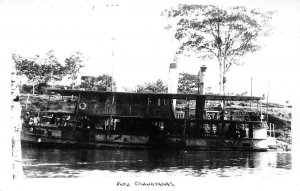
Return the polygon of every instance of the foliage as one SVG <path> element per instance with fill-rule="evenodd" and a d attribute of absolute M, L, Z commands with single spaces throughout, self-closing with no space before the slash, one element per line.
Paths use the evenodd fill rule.
<path fill-rule="evenodd" d="M 136 88 L 128 87 L 122 86 L 122 88 L 124 91 L 125 92 L 136 92 Z"/>
<path fill-rule="evenodd" d="M 31 58 L 23 58 L 22 56 L 14 54 L 12 56 L 16 64 L 17 74 L 20 75 L 25 75 L 31 82 L 45 83 L 49 82 L 51 80 L 61 80 L 64 71 L 64 67 L 59 63 L 57 58 L 54 56 L 53 51 L 49 51 L 43 59 L 40 55 L 35 55 L 35 57 Z"/>
<path fill-rule="evenodd" d="M 166 93 L 167 91 L 167 87 L 163 82 L 161 79 L 158 79 L 157 81 L 149 83 L 146 83 L 142 85 L 138 85 L 137 88 L 137 92 L 139 93 L 143 92 L 160 93 Z"/>
<path fill-rule="evenodd" d="M 34 92 L 38 93 L 39 94 L 44 94 L 46 90 L 47 86 L 48 87 L 50 86 L 44 83 L 40 83 L 35 86 L 26 84 L 22 84 L 19 88 L 20 88 L 20 93 L 28 94 L 29 93 L 33 93 L 33 89 L 34 87 Z"/>
<path fill-rule="evenodd" d="M 65 64 L 66 62 L 65 69 L 65 74 L 68 75 L 68 80 L 69 78 L 72 82 L 71 86 L 73 87 L 75 85 L 78 75 L 78 74 L 80 70 L 84 65 L 83 64 L 84 59 L 83 54 L 77 51 L 68 58 L 65 59 Z"/>
<path fill-rule="evenodd" d="M 181 73 L 179 74 L 178 89 L 178 93 L 197 93 L 197 75 L 195 75 L 187 73 Z M 166 93 L 167 91 L 167 85 L 163 83 L 164 82 L 160 79 L 157 80 L 157 81 L 149 83 L 146 83 L 142 85 L 138 85 L 137 88 L 137 92 L 142 92 L 161 93 Z"/>
<path fill-rule="evenodd" d="M 23 75 L 27 77 L 29 81 L 32 85 L 38 85 L 38 90 L 42 90 L 42 87 L 47 86 L 48 82 L 53 81 L 61 80 L 63 76 L 65 68 L 59 63 L 57 58 L 54 55 L 53 51 L 49 51 L 44 58 L 38 55 L 36 55 L 32 58 L 24 58 L 20 55 L 12 54 L 12 57 L 16 65 L 17 75 L 21 76 Z"/>
<path fill-rule="evenodd" d="M 31 85 L 24 84 L 22 85 L 21 85 L 20 89 L 20 93 L 31 93 L 33 86 Z"/>
<path fill-rule="evenodd" d="M 179 74 L 178 89 L 178 93 L 197 93 L 198 89 L 198 85 L 197 87 L 198 82 L 197 75 L 195 75 L 187 73 L 181 73 Z"/>
<path fill-rule="evenodd" d="M 107 74 L 104 74 L 97 77 L 89 76 L 82 76 L 81 80 L 82 80 L 81 84 L 81 88 L 83 88 L 86 90 L 104 91 L 116 91 L 116 83 L 114 79 L 113 82 L 113 90 L 112 87 L 112 76 L 111 76 Z"/>
<path fill-rule="evenodd" d="M 80 52 L 76 52 L 65 60 L 66 64 L 62 65 L 54 54 L 54 50 L 50 50 L 52 51 L 47 52 L 45 56 L 36 55 L 33 57 L 26 58 L 20 55 L 12 54 L 12 57 L 16 65 L 17 75 L 22 76 L 26 76 L 29 83 L 33 85 L 32 87 L 34 91 L 36 88 L 33 86 L 37 86 L 37 89 L 40 93 L 46 87 L 47 87 L 49 82 L 61 81 L 63 77 L 68 76 L 72 81 L 72 86 L 77 77 L 79 70 L 83 67 L 82 63 L 84 58 Z M 23 90 L 28 93 L 27 87 Z"/>
<path fill-rule="evenodd" d="M 181 43 L 176 55 L 188 55 L 196 53 L 199 58 L 206 59 L 215 59 L 218 61 L 220 72 L 220 89 L 221 93 L 224 93 L 224 85 L 226 81 L 226 74 L 232 65 L 238 65 L 241 63 L 241 59 L 248 53 L 258 51 L 261 47 L 258 37 L 270 35 L 271 28 L 268 24 L 274 13 L 275 12 L 263 12 L 257 9 L 253 9 L 249 10 L 241 6 L 230 7 L 226 9 L 217 6 L 209 5 L 179 5 L 178 9 L 171 9 L 165 10 L 162 14 L 173 20 L 177 23 L 166 27 L 166 29 L 174 29 L 176 39 Z"/>

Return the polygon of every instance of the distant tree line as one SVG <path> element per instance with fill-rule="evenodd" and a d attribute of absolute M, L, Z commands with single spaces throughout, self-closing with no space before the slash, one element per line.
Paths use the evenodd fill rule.
<path fill-rule="evenodd" d="M 138 85 L 137 88 L 137 92 L 140 93 L 144 92 L 147 93 L 166 93 L 167 91 L 167 85 L 163 83 L 164 82 L 160 79 L 159 79 L 154 82 L 146 83 L 142 85 Z"/>
<path fill-rule="evenodd" d="M 50 82 L 54 83 L 60 81 L 64 78 L 66 78 L 70 81 L 69 87 L 73 88 L 75 84 L 80 70 L 84 65 L 84 58 L 81 52 L 75 52 L 64 60 L 64 64 L 62 64 L 54 54 L 54 50 L 49 50 L 45 56 L 37 55 L 28 58 L 21 55 L 12 54 L 12 58 L 16 65 L 17 75 L 27 78 L 27 83 L 21 85 L 21 89 L 20 87 L 22 93 L 30 93 L 28 92 L 37 93 L 42 93 L 45 88 L 48 87 Z"/>
<path fill-rule="evenodd" d="M 80 88 L 82 88 L 85 90 L 102 91 L 116 91 L 116 81 L 111 78 L 113 77 L 107 74 L 102 74 L 97 77 L 91 76 L 82 76 L 81 79 L 81 83 Z"/>
<path fill-rule="evenodd" d="M 114 79 L 112 84 L 112 78 L 109 74 L 104 74 L 96 77 L 94 76 L 82 76 L 81 79 L 81 83 L 80 88 L 85 89 L 83 90 L 105 91 L 116 91 L 116 82 Z M 181 73 L 179 74 L 178 85 L 178 93 L 197 93 L 198 91 L 197 80 L 197 75 L 195 75 L 187 73 Z M 135 91 L 133 92 L 142 93 L 167 93 L 168 88 L 166 84 L 160 79 L 157 79 L 159 80 L 138 85 L 137 86 Z M 124 87 L 125 91 L 131 91 L 132 93 L 132 90 Z"/>
<path fill-rule="evenodd" d="M 84 56 L 79 52 L 75 52 L 69 57 L 65 58 L 64 63 L 61 63 L 55 55 L 53 50 L 47 52 L 45 56 L 37 55 L 30 57 L 26 57 L 12 53 L 12 57 L 16 65 L 17 75 L 22 76 L 27 78 L 27 82 L 21 85 L 21 93 L 37 93 L 39 94 L 44 92 L 45 88 L 49 87 L 50 82 L 54 88 L 61 88 L 80 89 L 98 91 L 116 91 L 116 82 L 111 75 L 105 74 L 97 76 L 81 76 L 81 83 L 79 86 L 75 86 L 81 68 L 84 67 Z M 186 73 L 180 73 L 178 81 L 178 93 L 197 93 L 197 75 Z M 137 86 L 136 92 L 142 92 L 163 93 L 167 93 L 167 85 L 160 79 L 156 80 L 156 81 L 143 84 Z M 63 85 L 56 85 L 64 79 L 68 79 L 69 84 Z"/>
<path fill-rule="evenodd" d="M 190 94 L 197 93 L 198 91 L 198 76 L 196 75 L 191 74 L 182 72 L 183 73 L 179 73 L 178 86 L 178 93 L 183 93 Z M 166 93 L 167 91 L 167 85 L 160 79 L 156 80 L 158 81 L 142 84 L 144 85 L 138 85 L 137 88 L 137 92 L 142 92 L 161 93 Z"/>

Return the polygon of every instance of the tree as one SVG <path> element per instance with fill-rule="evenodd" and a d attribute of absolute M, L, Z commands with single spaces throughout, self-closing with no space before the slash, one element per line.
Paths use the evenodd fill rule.
<path fill-rule="evenodd" d="M 28 58 L 24 58 L 20 55 L 12 54 L 12 57 L 16 65 L 17 75 L 23 75 L 27 77 L 30 84 L 31 82 L 33 86 L 33 95 L 34 93 L 34 86 L 37 85 L 41 88 L 42 87 L 47 85 L 49 81 L 53 80 L 57 81 L 62 79 L 62 77 L 64 74 L 65 68 L 59 63 L 58 59 L 54 56 L 54 52 L 51 50 L 43 57 L 39 55 L 35 55 L 34 57 Z"/>
<path fill-rule="evenodd" d="M 66 69 L 58 60 L 56 56 L 55 57 L 54 52 L 55 51 L 51 50 L 46 54 L 46 59 L 45 57 L 44 62 L 41 66 L 44 71 L 43 73 L 44 77 L 44 82 L 46 83 L 50 81 L 58 81 L 62 80 L 63 77 Z"/>
<path fill-rule="evenodd" d="M 97 77 L 89 76 L 82 76 L 81 78 L 82 82 L 81 83 L 81 87 L 87 90 L 105 91 L 116 91 L 116 82 L 114 79 L 112 84 L 112 76 L 111 76 L 107 74 L 104 74 Z"/>
<path fill-rule="evenodd" d="M 142 85 L 138 85 L 137 88 L 137 92 L 139 93 L 143 92 L 160 93 L 166 93 L 167 91 L 167 87 L 163 82 L 161 79 L 158 79 L 157 81 L 149 83 L 146 83 Z"/>
<path fill-rule="evenodd" d="M 34 85 L 36 82 L 37 84 L 38 72 L 38 66 L 34 60 L 33 58 L 28 58 L 30 59 L 24 58 L 22 56 L 14 54 L 12 54 L 12 57 L 15 63 L 16 67 L 16 73 L 18 76 L 22 76 L 23 75 L 27 77 L 29 81 L 29 83 L 31 83 Z M 33 87 L 33 95 L 34 93 L 34 86 Z"/>
<path fill-rule="evenodd" d="M 191 74 L 187 73 L 181 73 L 179 74 L 178 87 L 178 93 L 197 93 L 198 88 L 197 83 L 198 85 L 198 76 L 196 75 Z"/>
<path fill-rule="evenodd" d="M 129 87 L 123 86 L 122 87 L 123 91 L 126 92 L 136 92 L 136 88 Z"/>
<path fill-rule="evenodd" d="M 71 81 L 71 87 L 73 88 L 76 83 L 78 76 L 78 72 L 79 74 L 80 70 L 84 65 L 83 63 L 84 59 L 83 54 L 78 51 L 74 53 L 70 56 L 71 57 L 65 59 L 65 64 L 66 62 L 65 69 L 65 73 Z"/>
<path fill-rule="evenodd" d="M 38 74 L 37 72 L 38 78 L 38 87 L 48 86 L 48 82 L 52 81 L 53 82 L 62 80 L 63 76 L 64 76 L 65 70 L 64 66 L 60 63 L 55 55 L 53 50 L 51 50 L 47 52 L 45 57 L 37 56 L 36 57 L 36 62 L 38 65 Z M 39 88 L 38 88 L 39 90 L 41 89 Z"/>
<path fill-rule="evenodd" d="M 217 6 L 209 5 L 179 5 L 177 9 L 171 9 L 165 10 L 162 14 L 174 20 L 178 24 L 166 26 L 166 29 L 175 29 L 175 38 L 181 43 L 176 55 L 189 55 L 194 52 L 200 59 L 216 59 L 219 65 L 220 93 L 225 93 L 225 89 L 226 75 L 232 65 L 241 65 L 241 59 L 248 53 L 258 51 L 261 47 L 259 41 L 259 37 L 270 35 L 271 28 L 268 24 L 274 13 L 275 12 L 263 12 L 257 9 L 251 9 L 249 10 L 241 6 L 230 7 L 226 9 Z"/>

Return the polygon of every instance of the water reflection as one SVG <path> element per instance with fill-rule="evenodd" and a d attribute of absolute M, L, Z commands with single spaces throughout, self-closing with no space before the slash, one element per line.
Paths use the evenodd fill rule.
<path fill-rule="evenodd" d="M 222 177 L 233 176 L 242 176 L 246 174 L 258 174 L 264 173 L 268 175 L 271 173 L 280 175 L 288 173 L 291 168 L 291 153 L 263 152 L 210 152 L 188 151 L 179 151 L 175 152 L 152 150 L 91 150 L 59 149 L 48 149 L 26 148 L 22 150 L 23 160 L 23 164 L 24 172 L 27 177 L 80 177 L 84 176 L 88 173 L 99 173 L 107 170 L 109 173 L 128 172 L 136 174 L 141 173 L 157 173 L 161 172 L 175 175 L 186 176 L 208 176 L 210 175 Z"/>

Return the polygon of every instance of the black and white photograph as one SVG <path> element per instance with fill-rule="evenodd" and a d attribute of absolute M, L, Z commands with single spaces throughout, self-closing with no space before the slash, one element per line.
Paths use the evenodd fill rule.
<path fill-rule="evenodd" d="M 0 41 L 2 78 L 1 113 L 3 124 L 1 136 L 1 177 L 0 190 L 97 190 L 231 190 L 300 190 L 296 169 L 300 159 L 296 153 L 299 133 L 296 113 L 297 105 L 300 46 L 300 0 L 225 0 L 182 1 L 160 0 L 47 0 L 43 1 L 33 0 L 1 0 L 0 5 Z"/>

